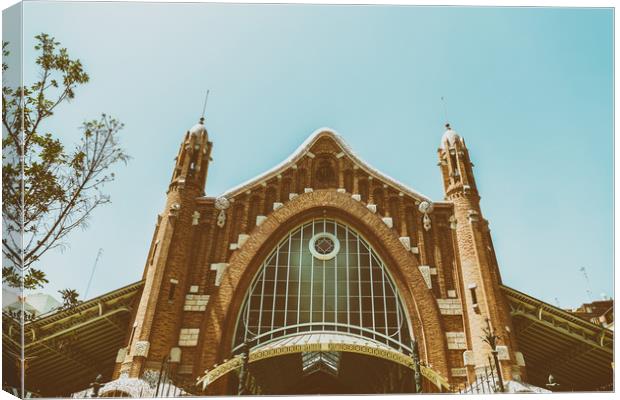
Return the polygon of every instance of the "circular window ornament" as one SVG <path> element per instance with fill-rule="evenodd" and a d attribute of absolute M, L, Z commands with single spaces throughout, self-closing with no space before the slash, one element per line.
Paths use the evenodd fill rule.
<path fill-rule="evenodd" d="M 325 232 L 314 235 L 310 240 L 309 245 L 309 249 L 312 255 L 316 258 L 320 260 L 329 260 L 333 258 L 338 254 L 340 247 L 340 243 L 336 236 L 330 233 Z"/>

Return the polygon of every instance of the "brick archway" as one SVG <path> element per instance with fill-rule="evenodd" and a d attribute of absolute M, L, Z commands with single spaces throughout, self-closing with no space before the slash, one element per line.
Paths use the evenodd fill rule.
<path fill-rule="evenodd" d="M 197 375 L 230 356 L 236 320 L 246 291 L 264 259 L 283 236 L 298 224 L 313 217 L 327 217 L 339 219 L 357 230 L 374 247 L 386 264 L 397 286 L 411 322 L 411 330 L 419 343 L 421 359 L 443 376 L 448 376 L 448 368 L 445 338 L 438 307 L 419 270 L 415 257 L 403 247 L 395 231 L 386 226 L 379 216 L 375 215 L 359 202 L 352 199 L 351 195 L 330 190 L 319 190 L 297 196 L 279 209 L 271 213 L 261 225 L 253 229 L 243 247 L 232 255 L 229 266 L 222 278 L 220 287 L 211 297 L 205 318 L 201 328 L 201 338 L 198 349 L 200 359 L 193 371 Z M 209 390 L 217 394 L 224 390 L 222 381 Z"/>

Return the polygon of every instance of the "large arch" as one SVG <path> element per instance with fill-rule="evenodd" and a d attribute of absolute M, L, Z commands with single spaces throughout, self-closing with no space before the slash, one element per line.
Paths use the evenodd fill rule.
<path fill-rule="evenodd" d="M 236 322 L 246 292 L 262 263 L 282 237 L 296 226 L 311 218 L 326 217 L 337 219 L 350 226 L 366 238 L 386 264 L 402 297 L 402 301 L 411 321 L 413 335 L 419 342 L 421 360 L 444 376 L 448 376 L 448 366 L 444 333 L 438 307 L 419 270 L 415 257 L 402 245 L 394 231 L 384 224 L 381 219 L 348 194 L 329 190 L 317 190 L 296 197 L 274 212 L 259 226 L 254 229 L 242 248 L 232 255 L 229 265 L 222 278 L 218 291 L 211 297 L 205 318 L 201 327 L 201 339 L 198 349 L 200 358 L 193 371 L 198 375 L 225 359 L 230 358 Z M 215 385 L 209 389 L 216 393 L 223 389 Z"/>
<path fill-rule="evenodd" d="M 386 346 L 408 355 L 412 352 L 409 315 L 403 308 L 401 297 L 386 266 L 375 250 L 365 239 L 349 226 L 337 219 L 323 218 L 314 218 L 299 225 L 282 238 L 263 263 L 245 296 L 244 304 L 238 316 L 236 331 L 232 352 L 236 354 L 241 351 L 245 344 L 253 347 L 273 340 L 306 336 L 309 341 L 314 334 L 329 332 L 329 337 L 344 339 L 351 335 L 366 339 L 371 344 Z"/>

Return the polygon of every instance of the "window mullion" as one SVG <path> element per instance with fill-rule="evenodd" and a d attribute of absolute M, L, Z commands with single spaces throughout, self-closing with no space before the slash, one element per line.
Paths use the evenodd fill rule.
<path fill-rule="evenodd" d="M 299 262 L 298 269 L 299 267 L 298 278 L 298 283 L 297 316 L 297 326 L 300 322 L 300 314 L 301 298 L 302 276 L 303 254 L 303 233 L 306 225 L 303 225 L 300 231 L 300 247 Z M 300 328 L 297 328 L 298 333 Z"/>
<path fill-rule="evenodd" d="M 325 317 L 326 303 L 325 284 L 326 264 L 326 260 L 322 260 L 322 314 L 321 319 L 323 324 L 326 322 Z M 327 220 L 323 219 L 323 232 L 326 232 L 326 221 Z"/>
<path fill-rule="evenodd" d="M 382 280 L 383 300 L 384 308 L 383 310 L 385 323 L 384 327 L 384 331 L 387 337 L 389 335 L 388 323 L 387 312 L 386 292 L 385 277 L 385 272 L 383 263 L 379 260 L 378 259 L 379 262 L 382 274 Z"/>
<path fill-rule="evenodd" d="M 334 322 L 338 324 L 338 316 L 339 312 L 338 305 L 338 254 L 334 259 Z M 338 237 L 338 223 L 334 220 L 334 236 Z"/>
<path fill-rule="evenodd" d="M 260 298 L 259 315 L 257 335 L 260 335 L 262 330 L 262 324 L 263 306 L 265 283 L 266 268 L 267 262 L 266 260 L 264 264 L 263 262 L 261 281 L 261 294 Z"/>
<path fill-rule="evenodd" d="M 374 300 L 374 282 L 373 275 L 372 254 L 372 249 L 369 245 L 368 247 L 369 253 L 369 258 L 370 280 L 370 284 L 371 300 L 372 322 L 372 326 L 373 332 L 376 331 L 375 317 Z M 373 336 L 373 340 L 375 338 L 374 334 Z"/>
<path fill-rule="evenodd" d="M 278 281 L 279 259 L 279 253 L 282 246 L 281 245 L 281 244 L 277 246 L 276 251 L 274 278 L 273 299 L 272 303 L 271 318 L 271 328 L 269 329 L 273 330 L 274 328 L 275 313 L 276 303 L 277 285 Z"/>
<path fill-rule="evenodd" d="M 357 278 L 358 282 L 358 290 L 359 310 L 359 326 L 363 326 L 362 301 L 362 290 L 361 277 L 362 277 L 361 273 L 360 240 L 359 236 L 356 233 L 355 237 L 356 239 L 357 255 L 356 260 L 357 258 L 358 276 Z"/>
<path fill-rule="evenodd" d="M 347 293 L 346 297 L 347 303 L 347 332 L 351 333 L 350 332 L 350 292 L 350 285 L 349 270 L 350 266 L 349 261 L 349 236 L 348 227 L 349 226 L 345 225 L 345 252 L 346 250 L 345 257 L 346 263 L 345 267 L 346 271 L 346 283 Z"/>
<path fill-rule="evenodd" d="M 314 257 L 310 256 L 311 266 L 310 287 L 310 316 L 309 320 L 311 324 L 313 321 L 313 300 L 314 294 L 313 290 L 314 282 L 313 283 L 314 277 Z M 315 231 L 315 225 L 316 221 L 314 220 L 313 219 L 312 226 L 312 236 L 310 237 L 314 237 Z"/>
<path fill-rule="evenodd" d="M 290 267 L 291 251 L 292 239 L 292 235 L 290 232 L 289 235 L 287 262 L 286 268 L 287 270 L 285 295 L 284 318 L 284 326 L 287 326 L 288 306 L 288 291 L 290 280 L 289 278 L 290 274 Z"/>

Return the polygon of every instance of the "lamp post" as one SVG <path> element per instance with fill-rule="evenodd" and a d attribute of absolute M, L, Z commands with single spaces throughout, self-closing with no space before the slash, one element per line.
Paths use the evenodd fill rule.
<path fill-rule="evenodd" d="M 500 337 L 496 335 L 494 330 L 491 327 L 489 318 L 485 319 L 487 326 L 488 327 L 482 331 L 486 334 L 482 338 L 491 348 L 491 353 L 493 357 L 498 377 L 499 391 L 504 393 L 504 386 L 498 358 L 498 352 L 496 348 L 496 342 Z"/>
<path fill-rule="evenodd" d="M 546 385 L 546 386 L 550 391 L 554 392 L 558 390 L 560 385 L 561 384 L 557 383 L 555 378 L 551 373 L 548 377 L 548 382 Z"/>
<path fill-rule="evenodd" d="M 414 372 L 415 393 L 421 393 L 422 389 L 421 375 L 420 366 L 419 352 L 417 340 L 414 339 L 412 342 L 412 356 Z"/>
<path fill-rule="evenodd" d="M 247 386 L 246 384 L 249 361 L 249 345 L 247 341 L 243 343 L 241 350 L 242 365 L 240 371 L 239 376 L 238 391 L 238 395 L 247 395 Z"/>
<path fill-rule="evenodd" d="M 101 387 L 105 385 L 102 383 L 103 377 L 100 373 L 90 385 L 91 388 L 92 386 L 93 392 L 91 397 L 99 397 L 99 392 L 101 388 Z"/>

